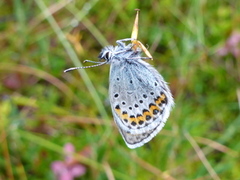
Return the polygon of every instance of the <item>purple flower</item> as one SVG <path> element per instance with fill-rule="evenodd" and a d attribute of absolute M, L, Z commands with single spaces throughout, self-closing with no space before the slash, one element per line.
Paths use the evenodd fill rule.
<path fill-rule="evenodd" d="M 63 161 L 55 161 L 51 164 L 51 168 L 56 177 L 57 180 L 72 180 L 76 177 L 79 177 L 86 173 L 86 167 L 83 165 L 77 162 L 74 158 L 75 150 L 74 146 L 70 143 L 68 143 L 64 146 L 65 160 Z M 85 149 L 84 151 L 86 151 Z"/>
<path fill-rule="evenodd" d="M 232 54 L 235 58 L 239 58 L 240 56 L 240 32 L 233 32 L 229 38 L 227 40 L 224 46 L 219 49 L 217 53 L 220 56 L 226 56 L 228 54 Z"/>

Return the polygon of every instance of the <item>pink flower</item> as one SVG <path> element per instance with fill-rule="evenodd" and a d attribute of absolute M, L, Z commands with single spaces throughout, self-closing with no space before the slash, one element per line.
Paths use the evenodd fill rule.
<path fill-rule="evenodd" d="M 85 174 L 86 170 L 86 167 L 83 165 L 77 162 L 74 158 L 75 149 L 73 145 L 71 143 L 67 143 L 64 147 L 65 159 L 65 161 L 55 161 L 51 164 L 51 168 L 56 177 L 57 180 L 72 180 L 76 177 L 79 177 Z M 90 149 L 88 147 L 86 150 L 86 147 L 83 151 L 85 154 L 85 151 L 90 151 Z"/>
<path fill-rule="evenodd" d="M 219 49 L 217 53 L 220 56 L 226 56 L 228 54 L 232 54 L 235 58 L 239 58 L 240 56 L 240 32 L 233 32 L 229 38 L 227 40 L 224 46 Z"/>

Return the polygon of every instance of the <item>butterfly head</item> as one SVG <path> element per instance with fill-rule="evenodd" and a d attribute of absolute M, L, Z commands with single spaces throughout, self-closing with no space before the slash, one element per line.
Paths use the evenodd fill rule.
<path fill-rule="evenodd" d="M 114 52 L 114 47 L 112 46 L 108 46 L 104 48 L 103 48 L 98 57 L 100 59 L 98 60 L 105 59 L 103 60 L 107 61 L 107 63 L 111 61 L 115 53 Z"/>

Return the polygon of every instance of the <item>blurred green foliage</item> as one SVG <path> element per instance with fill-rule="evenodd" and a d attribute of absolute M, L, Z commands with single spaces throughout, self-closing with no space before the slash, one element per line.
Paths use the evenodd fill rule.
<path fill-rule="evenodd" d="M 239 179 L 240 121 L 240 56 L 229 53 L 223 56 L 218 51 L 227 45 L 227 40 L 233 32 L 239 33 L 240 13 L 239 1 L 231 0 L 217 0 L 207 1 L 199 0 L 177 1 L 165 0 L 135 1 L 94 0 L 70 1 L 12 0 L 14 1 L 0 1 L 1 6 L 0 19 L 0 58 L 0 166 L 0 179 L 54 179 L 54 175 L 51 169 L 51 162 L 64 159 L 63 149 L 64 143 L 73 143 L 77 152 L 88 146 L 91 146 L 90 156 L 84 156 L 77 157 L 77 161 L 87 166 L 87 173 L 80 178 L 88 179 Z M 127 148 L 114 124 L 108 99 L 108 79 L 109 65 L 103 66 L 64 74 L 63 70 L 73 66 L 80 66 L 84 59 L 97 60 L 98 54 L 103 46 L 110 44 L 115 45 L 116 40 L 130 37 L 135 15 L 135 8 L 140 8 L 139 40 L 148 46 L 155 61 L 148 62 L 155 66 L 169 84 L 176 100 L 176 104 L 165 127 L 149 144 L 135 150 L 131 150 Z M 239 51 L 240 43 L 235 47 Z"/>

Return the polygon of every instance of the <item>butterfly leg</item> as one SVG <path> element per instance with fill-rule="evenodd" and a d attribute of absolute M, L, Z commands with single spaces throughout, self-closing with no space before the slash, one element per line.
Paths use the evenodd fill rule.
<path fill-rule="evenodd" d="M 151 60 L 153 58 L 149 57 L 133 57 L 129 58 L 126 59 L 133 59 L 131 60 L 138 59 L 147 60 Z"/>
<path fill-rule="evenodd" d="M 139 41 L 134 38 L 124 38 L 126 39 L 117 40 L 116 42 L 119 46 L 123 47 L 125 46 L 124 42 L 127 41 L 132 41 L 132 49 L 136 51 L 138 47 L 142 49 L 142 50 L 147 56 L 148 57 L 150 58 L 147 58 L 152 60 L 153 59 L 152 56 L 146 47 Z"/>
<path fill-rule="evenodd" d="M 117 40 L 116 42 L 119 46 L 124 47 L 125 44 L 123 43 L 127 41 L 132 41 L 136 39 L 132 38 L 124 38 L 126 39 Z"/>

